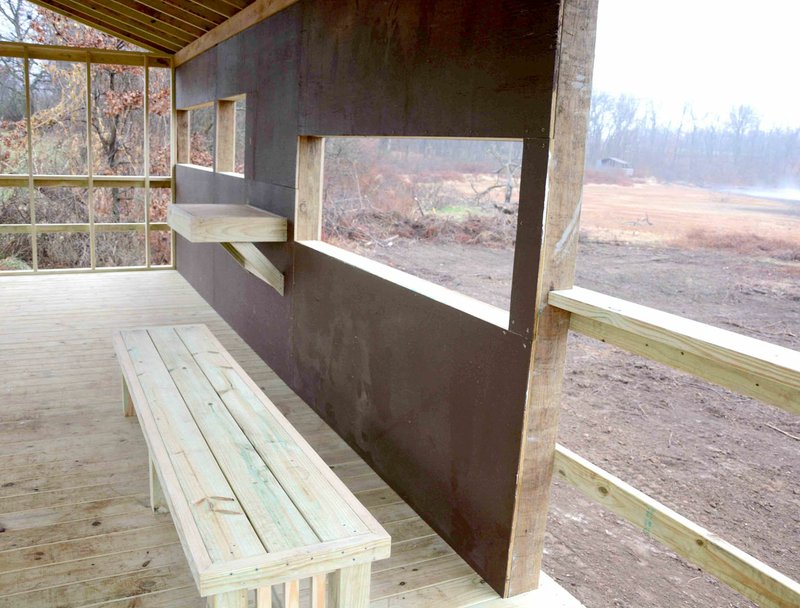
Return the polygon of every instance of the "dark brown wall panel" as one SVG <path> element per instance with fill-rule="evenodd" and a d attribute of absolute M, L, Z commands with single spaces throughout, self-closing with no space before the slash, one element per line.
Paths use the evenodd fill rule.
<path fill-rule="evenodd" d="M 548 135 L 559 5 L 556 0 L 506 0 L 494 3 L 483 0 L 440 1 L 420 0 L 391 1 L 325 0 L 317 2 L 305 2 L 301 73 L 301 131 L 307 135 L 387 135 L 475 137 L 539 137 Z"/>
<path fill-rule="evenodd" d="M 287 275 L 284 298 L 241 269 L 218 245 L 192 245 L 178 238 L 178 269 L 248 343 L 363 456 L 497 590 L 505 581 L 530 353 L 530 308 L 535 297 L 559 6 L 556 0 L 363 2 L 352 0 L 303 0 L 178 68 L 176 95 L 178 108 L 243 93 L 248 94 L 246 172 L 244 180 L 179 166 L 176 189 L 177 202 L 249 203 L 293 219 L 298 135 L 383 135 L 526 138 L 518 249 L 515 261 L 512 313 L 520 322 L 509 332 L 299 244 L 273 244 L 261 248 Z"/>
<path fill-rule="evenodd" d="M 508 548 L 530 350 L 523 338 L 299 244 L 295 250 L 295 281 L 293 311 L 293 353 L 299 374 L 295 387 L 393 486 L 438 528 L 439 532 L 491 581 L 503 580 L 506 563 L 500 558 Z"/>

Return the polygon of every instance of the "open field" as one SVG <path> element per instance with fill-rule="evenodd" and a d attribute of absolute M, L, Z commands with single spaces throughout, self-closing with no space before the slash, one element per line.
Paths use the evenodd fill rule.
<path fill-rule="evenodd" d="M 797 580 L 800 576 L 800 442 L 778 431 L 800 437 L 800 420 L 792 415 L 584 337 L 571 336 L 559 442 Z M 577 281 L 579 285 L 800 350 L 800 205 L 722 194 L 694 188 L 647 184 L 632 187 L 589 185 L 585 192 Z M 552 501 L 545 564 L 548 572 L 589 607 L 748 607 L 752 604 L 570 488 L 556 482 Z M 375 246 L 368 255 L 500 306 L 508 306 L 512 250 L 396 238 L 390 247 Z"/>

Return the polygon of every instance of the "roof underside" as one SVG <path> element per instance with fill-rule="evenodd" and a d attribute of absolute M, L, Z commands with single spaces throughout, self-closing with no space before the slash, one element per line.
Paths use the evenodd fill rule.
<path fill-rule="evenodd" d="M 35 4 L 63 15 L 151 51 L 173 54 L 199 38 L 251 4 L 252 0 L 35 0 Z"/>

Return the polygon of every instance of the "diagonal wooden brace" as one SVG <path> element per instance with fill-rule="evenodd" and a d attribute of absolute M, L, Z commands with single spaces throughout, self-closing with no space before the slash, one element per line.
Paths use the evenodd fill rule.
<path fill-rule="evenodd" d="M 284 295 L 284 276 L 272 263 L 253 243 L 243 242 L 237 242 L 233 243 L 220 243 L 243 268 L 255 276 L 272 286 L 280 295 Z"/>

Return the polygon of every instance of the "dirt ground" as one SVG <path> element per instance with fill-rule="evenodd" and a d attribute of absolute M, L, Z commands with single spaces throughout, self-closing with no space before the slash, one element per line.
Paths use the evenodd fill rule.
<path fill-rule="evenodd" d="M 570 336 L 559 442 L 796 580 L 800 575 L 800 443 L 777 429 L 800 438 L 800 418 L 581 336 Z M 800 350 L 800 262 L 743 254 L 734 250 L 668 246 L 677 225 L 686 233 L 685 220 L 662 232 L 663 239 L 614 236 L 611 243 L 594 241 L 609 225 L 591 221 L 602 216 L 587 195 L 587 235 L 580 247 L 576 284 Z M 551 506 L 544 568 L 589 608 L 611 606 L 644 607 L 742 607 L 754 605 L 568 486 L 555 481 Z M 508 305 L 512 251 L 399 240 L 371 252 L 369 256 L 503 307 Z M 782 239 L 800 236 L 784 213 L 764 213 L 775 216 L 769 235 Z M 664 229 L 657 204 L 650 208 L 649 220 Z M 745 224 L 734 222 L 728 227 L 735 232 Z M 758 217 L 760 227 L 770 223 L 770 218 Z M 752 200 L 735 204 L 752 208 Z M 618 222 L 618 212 L 606 215 Z"/>

